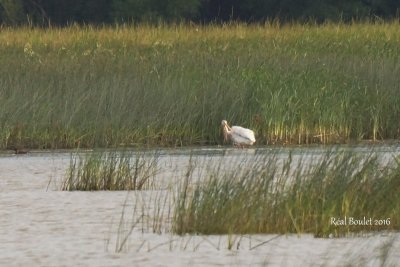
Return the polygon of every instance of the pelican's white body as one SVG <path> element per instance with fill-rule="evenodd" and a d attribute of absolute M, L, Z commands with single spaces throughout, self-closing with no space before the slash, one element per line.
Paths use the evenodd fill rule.
<path fill-rule="evenodd" d="M 248 146 L 252 145 L 256 142 L 254 133 L 252 130 L 239 126 L 235 126 L 229 127 L 226 120 L 223 120 L 222 123 L 224 134 L 225 139 L 230 139 L 234 145 L 239 146 Z"/>

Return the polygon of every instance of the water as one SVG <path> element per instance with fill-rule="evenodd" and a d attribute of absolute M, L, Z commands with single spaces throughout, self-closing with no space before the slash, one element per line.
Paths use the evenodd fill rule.
<path fill-rule="evenodd" d="M 163 199 L 164 190 L 152 190 L 137 192 L 60 192 L 61 183 L 71 158 L 70 151 L 34 152 L 25 155 L 15 155 L 8 153 L 0 153 L 0 266 L 132 266 L 136 265 L 149 266 L 183 266 L 194 265 L 199 266 L 224 265 L 249 266 L 301 266 L 314 265 L 333 266 L 354 265 L 377 266 L 381 264 L 384 257 L 386 266 L 399 266 L 400 258 L 400 233 L 376 233 L 363 236 L 329 239 L 320 239 L 307 235 L 289 235 L 285 236 L 267 235 L 239 236 L 188 236 L 178 237 L 165 230 L 167 223 L 159 229 L 152 226 L 152 217 L 155 213 L 154 199 Z M 176 172 L 185 171 L 191 156 L 193 161 L 202 162 L 208 161 L 223 162 L 227 169 L 241 157 L 247 159 L 259 155 L 277 154 L 280 159 L 287 159 L 291 150 L 293 158 L 310 156 L 310 162 L 326 152 L 326 147 L 294 147 L 290 148 L 261 148 L 244 150 L 212 148 L 180 149 L 159 150 L 158 179 L 166 184 L 165 177 L 179 177 Z M 400 148 L 396 145 L 382 145 L 373 147 L 375 153 L 387 162 L 400 154 Z M 347 147 L 342 148 L 365 154 L 370 152 L 371 147 Z M 142 208 L 149 218 L 137 221 L 138 215 L 143 214 Z M 162 231 L 162 234 L 153 233 L 153 229 Z M 233 244 L 231 250 L 227 249 L 230 243 Z M 126 236 L 128 241 L 121 245 Z"/>

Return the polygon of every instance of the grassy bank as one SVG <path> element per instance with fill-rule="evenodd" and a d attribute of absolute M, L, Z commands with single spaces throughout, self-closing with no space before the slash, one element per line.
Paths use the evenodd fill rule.
<path fill-rule="evenodd" d="M 199 27 L 195 26 L 148 26 L 104 28 L 97 29 L 73 27 L 62 29 L 0 29 L 0 150 L 19 146 L 38 148 L 106 147 L 145 145 L 173 146 L 222 143 L 219 126 L 222 119 L 254 129 L 258 144 L 285 143 L 331 143 L 368 139 L 394 139 L 400 137 L 400 46 L 399 23 L 382 24 L 324 25 L 251 26 L 237 25 Z"/>
<path fill-rule="evenodd" d="M 381 164 L 374 155 L 362 156 L 347 152 L 330 151 L 317 160 L 303 157 L 295 161 L 290 157 L 282 162 L 275 156 L 261 157 L 248 159 L 248 162 L 238 161 L 235 167 L 224 170 L 218 166 L 207 170 L 201 179 L 202 183 L 193 183 L 193 177 L 189 174 L 183 181 L 176 201 L 173 230 L 177 234 L 212 234 L 311 233 L 318 237 L 341 236 L 350 233 L 389 230 L 399 230 L 400 212 L 400 162 Z"/>

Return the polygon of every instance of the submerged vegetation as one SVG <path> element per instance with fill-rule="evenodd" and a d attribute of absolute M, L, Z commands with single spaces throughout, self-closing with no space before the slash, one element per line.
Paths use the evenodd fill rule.
<path fill-rule="evenodd" d="M 155 26 L 142 25 L 133 27 L 118 26 L 107 28 L 77 27 L 41 29 L 37 28 L 1 29 L 0 43 L 0 150 L 18 147 L 40 148 L 107 147 L 144 145 L 173 146 L 222 143 L 219 125 L 222 119 L 254 129 L 258 144 L 285 143 L 343 143 L 348 141 L 392 139 L 400 138 L 400 35 L 398 22 L 380 23 L 305 25 L 296 24 L 283 26 L 277 24 L 255 25 L 232 24 L 223 26 L 199 26 L 195 25 Z"/>
<path fill-rule="evenodd" d="M 295 162 L 291 157 L 280 162 L 275 155 L 254 158 L 245 163 L 233 164 L 235 167 L 225 171 L 219 166 L 208 170 L 200 182 L 193 185 L 191 175 L 187 175 L 180 188 L 175 208 L 173 231 L 179 234 L 191 233 L 202 234 L 226 234 L 289 233 L 311 233 L 318 237 L 341 236 L 349 233 L 388 230 L 399 230 L 400 214 L 400 161 L 386 163 L 382 166 L 377 157 L 372 155 L 362 156 L 343 151 L 335 152 L 331 151 L 319 158 L 311 159 L 303 156 Z"/>

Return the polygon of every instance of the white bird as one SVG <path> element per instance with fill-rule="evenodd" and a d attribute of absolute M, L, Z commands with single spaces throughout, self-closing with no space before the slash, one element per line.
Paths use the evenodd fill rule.
<path fill-rule="evenodd" d="M 226 120 L 222 120 L 221 124 L 222 124 L 224 136 L 224 140 L 225 142 L 229 139 L 232 141 L 233 145 L 240 147 L 248 146 L 252 145 L 256 142 L 254 133 L 252 130 L 238 126 L 234 126 L 230 127 L 227 122 Z"/>

